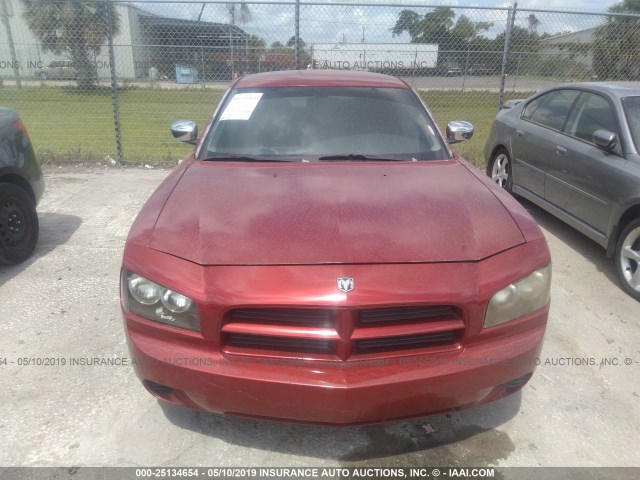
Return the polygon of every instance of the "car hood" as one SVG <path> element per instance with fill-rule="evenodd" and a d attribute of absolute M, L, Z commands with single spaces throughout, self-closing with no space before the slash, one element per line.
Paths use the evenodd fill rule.
<path fill-rule="evenodd" d="M 523 235 L 507 210 L 488 188 L 457 160 L 435 162 L 363 163 L 307 163 L 277 164 L 193 162 L 176 185 L 159 215 L 149 243 L 151 248 L 203 265 L 280 265 L 346 263 L 395 263 L 476 261 L 523 243 Z"/>

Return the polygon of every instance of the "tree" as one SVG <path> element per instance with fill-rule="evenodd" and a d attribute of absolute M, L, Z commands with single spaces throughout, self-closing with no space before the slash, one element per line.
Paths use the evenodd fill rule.
<path fill-rule="evenodd" d="M 244 25 L 251 21 L 252 16 L 249 7 L 242 0 L 238 8 L 237 3 L 231 3 L 227 4 L 227 9 L 230 15 L 231 24 L 236 26 L 236 22 Z"/>
<path fill-rule="evenodd" d="M 288 40 L 286 45 L 289 47 L 295 47 L 295 36 L 293 36 Z M 306 42 L 301 38 L 299 38 L 299 43 L 300 49 L 304 49 L 306 45 Z"/>
<path fill-rule="evenodd" d="M 507 73 L 512 74 L 517 72 L 534 72 L 539 68 L 540 58 L 539 52 L 541 47 L 541 36 L 527 28 L 515 25 L 511 31 L 510 42 L 510 52 L 509 61 L 507 65 Z M 502 32 L 494 39 L 494 51 L 501 53 L 496 53 L 495 58 L 498 66 L 502 63 L 502 53 L 505 43 L 506 33 Z"/>
<path fill-rule="evenodd" d="M 605 23 L 595 30 L 593 45 L 593 69 L 600 79 L 610 78 L 615 79 L 635 80 L 640 79 L 640 18 L 634 17 L 617 16 L 613 17 L 606 17 Z M 640 0 L 624 0 L 608 9 L 612 13 L 640 13 Z"/>
<path fill-rule="evenodd" d="M 25 5 L 24 18 L 28 26 L 41 43 L 43 51 L 66 56 L 73 64 L 77 72 L 78 86 L 85 88 L 94 87 L 97 82 L 96 58 L 100 53 L 107 40 L 107 20 L 110 12 L 112 23 L 112 30 L 115 36 L 119 31 L 120 25 L 120 16 L 112 3 L 88 3 L 70 0 L 59 0 L 55 2 L 51 2 L 40 0 L 24 0 Z"/>
<path fill-rule="evenodd" d="M 265 39 L 254 34 L 252 34 L 249 38 L 247 43 L 249 48 L 253 51 L 258 52 L 264 52 L 266 48 L 266 43 Z"/>
<path fill-rule="evenodd" d="M 541 24 L 540 20 L 537 18 L 535 14 L 531 13 L 527 18 L 528 26 L 529 31 L 532 33 L 537 33 L 538 28 Z"/>
<path fill-rule="evenodd" d="M 236 22 L 243 25 L 251 21 L 251 13 L 249 7 L 242 0 L 239 6 L 235 3 L 231 3 L 225 4 L 230 15 L 230 25 L 235 26 Z M 235 78 L 237 74 L 236 69 L 236 63 L 234 57 L 234 50 L 237 40 L 230 30 L 229 37 L 229 47 L 231 59 L 231 72 L 232 78 Z"/>
<path fill-rule="evenodd" d="M 471 45 L 481 37 L 481 33 L 491 28 L 494 24 L 490 22 L 474 22 L 464 15 L 455 20 L 455 13 L 450 7 L 438 7 L 422 16 L 411 10 L 405 10 L 401 11 L 395 25 L 391 30 L 394 37 L 407 31 L 411 38 L 411 43 L 425 43 L 438 44 L 440 53 L 438 57 L 438 65 L 450 63 L 462 64 Z"/>
<path fill-rule="evenodd" d="M 395 25 L 391 30 L 393 36 L 397 36 L 406 31 L 410 35 L 412 43 L 445 43 L 448 39 L 448 34 L 453 25 L 453 21 L 455 14 L 451 8 L 445 7 L 438 7 L 422 16 L 415 12 L 410 10 L 402 10 Z"/>

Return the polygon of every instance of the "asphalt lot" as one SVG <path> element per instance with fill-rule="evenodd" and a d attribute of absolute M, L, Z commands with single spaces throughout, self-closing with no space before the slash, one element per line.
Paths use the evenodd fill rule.
<path fill-rule="evenodd" d="M 598 246 L 536 207 L 528 206 L 548 237 L 554 263 L 551 315 L 540 367 L 523 392 L 488 405 L 451 414 L 391 425 L 343 429 L 315 428 L 236 419 L 162 406 L 143 389 L 130 366 L 60 365 L 57 359 L 128 358 L 118 300 L 118 277 L 123 245 L 130 225 L 141 205 L 169 171 L 94 167 L 50 167 L 45 170 L 47 191 L 39 208 L 42 235 L 35 256 L 24 264 L 13 267 L 0 267 L 0 359 L 6 358 L 6 365 L 0 364 L 0 439 L 0 465 L 7 466 L 191 466 L 202 465 L 229 466 L 443 466 L 640 466 L 640 305 L 618 287 L 613 267 Z M 53 365 L 33 364 L 45 358 L 53 359 Z"/>

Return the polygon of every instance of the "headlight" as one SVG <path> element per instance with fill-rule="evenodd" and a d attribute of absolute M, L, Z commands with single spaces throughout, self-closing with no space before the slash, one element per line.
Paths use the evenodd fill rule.
<path fill-rule="evenodd" d="M 187 311 L 192 306 L 192 302 L 189 298 L 171 290 L 166 289 L 162 295 L 161 301 L 164 306 L 172 312 L 177 313 L 183 313 Z"/>
<path fill-rule="evenodd" d="M 484 319 L 484 328 L 499 325 L 527 314 L 536 310 L 546 305 L 549 300 L 551 279 L 551 264 L 534 272 L 520 281 L 511 284 L 494 294 L 488 304 Z"/>
<path fill-rule="evenodd" d="M 134 274 L 130 274 L 128 281 L 128 287 L 131 294 L 136 301 L 144 305 L 154 305 L 160 298 L 160 287 L 156 284 L 139 275 Z"/>
<path fill-rule="evenodd" d="M 179 293 L 157 284 L 137 274 L 123 270 L 121 281 L 121 290 L 126 308 L 133 313 L 151 320 L 181 328 L 200 331 L 200 323 L 199 312 L 196 304 L 189 298 Z"/>

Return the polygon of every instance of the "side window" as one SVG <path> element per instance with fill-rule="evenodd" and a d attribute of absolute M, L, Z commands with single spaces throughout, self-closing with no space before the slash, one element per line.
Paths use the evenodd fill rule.
<path fill-rule="evenodd" d="M 603 129 L 618 133 L 614 112 L 610 103 L 603 97 L 599 95 L 591 93 L 584 93 L 570 117 L 565 130 L 569 134 L 589 142 L 593 143 L 592 135 L 596 130 Z"/>
<path fill-rule="evenodd" d="M 523 108 L 522 118 L 530 120 L 532 116 L 540 105 L 547 99 L 549 94 L 541 96 L 535 99 L 525 106 L 524 110 Z"/>
<path fill-rule="evenodd" d="M 535 123 L 557 130 L 561 130 L 564 124 L 571 107 L 579 94 L 578 90 L 561 90 L 551 92 L 534 100 L 526 106 L 523 112 L 523 118 Z"/>

